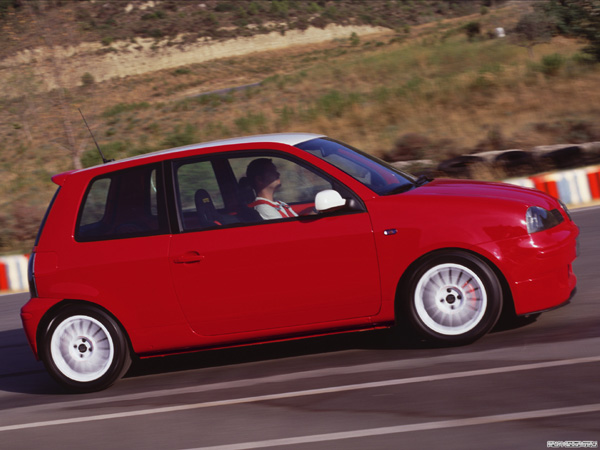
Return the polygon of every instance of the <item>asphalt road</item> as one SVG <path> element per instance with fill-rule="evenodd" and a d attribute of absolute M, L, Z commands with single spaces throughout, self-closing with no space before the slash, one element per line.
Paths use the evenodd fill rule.
<path fill-rule="evenodd" d="M 27 298 L 26 294 L 0 296 L 0 449 L 52 448 L 69 449 L 192 449 L 215 448 L 226 450 L 255 448 L 306 449 L 540 449 L 556 444 L 576 448 L 600 442 L 600 280 L 598 265 L 600 250 L 600 207 L 574 211 L 572 215 L 581 228 L 580 255 L 575 265 L 579 291 L 569 306 L 541 315 L 535 322 L 508 329 L 498 329 L 468 347 L 437 349 L 393 340 L 389 332 L 369 332 L 148 360 L 136 364 L 125 378 L 104 392 L 82 395 L 65 395 L 32 356 L 20 326 L 18 311 Z"/>

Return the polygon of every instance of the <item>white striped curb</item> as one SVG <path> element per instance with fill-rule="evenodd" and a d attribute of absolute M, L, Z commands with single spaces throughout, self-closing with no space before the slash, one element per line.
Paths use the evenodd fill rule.
<path fill-rule="evenodd" d="M 507 179 L 505 182 L 525 187 L 536 188 L 557 198 L 569 205 L 573 206 L 585 204 L 600 200 L 600 166 L 590 166 L 590 167 L 550 173 L 527 177 Z"/>

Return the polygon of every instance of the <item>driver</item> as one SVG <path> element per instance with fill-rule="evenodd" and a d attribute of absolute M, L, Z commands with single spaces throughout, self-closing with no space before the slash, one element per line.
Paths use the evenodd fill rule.
<path fill-rule="evenodd" d="M 275 190 L 281 186 L 280 174 L 271 159 L 265 158 L 261 158 L 251 161 L 246 170 L 246 175 L 257 196 L 254 201 L 248 205 L 256 210 L 263 219 L 267 220 L 294 217 L 299 216 L 288 204 L 274 199 Z"/>

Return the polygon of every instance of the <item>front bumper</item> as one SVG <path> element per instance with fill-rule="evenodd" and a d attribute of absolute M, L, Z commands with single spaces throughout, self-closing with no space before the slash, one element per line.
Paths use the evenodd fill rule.
<path fill-rule="evenodd" d="M 573 271 L 572 264 L 577 255 L 577 237 L 579 233 L 578 227 L 572 222 L 566 222 L 555 228 L 530 235 L 494 243 L 486 250 L 492 252 L 500 269 L 507 280 L 513 299 L 516 314 L 521 315 L 544 311 L 560 306 L 569 300 L 576 287 L 577 279 Z"/>

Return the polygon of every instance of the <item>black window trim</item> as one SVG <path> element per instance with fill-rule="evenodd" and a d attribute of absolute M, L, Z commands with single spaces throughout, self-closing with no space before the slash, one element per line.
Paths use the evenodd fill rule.
<path fill-rule="evenodd" d="M 34 243 L 34 248 L 37 247 L 49 215 L 58 196 L 62 186 L 58 186 L 47 208 L 43 218 L 40 224 Z"/>

